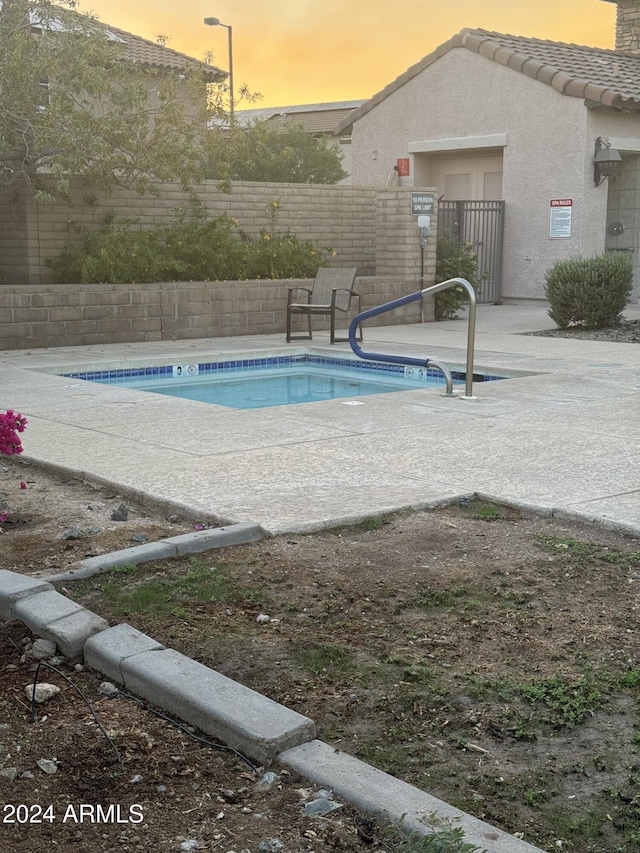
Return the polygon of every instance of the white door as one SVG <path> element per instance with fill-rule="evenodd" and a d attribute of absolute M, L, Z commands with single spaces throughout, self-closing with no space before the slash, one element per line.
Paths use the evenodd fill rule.
<path fill-rule="evenodd" d="M 444 194 L 444 200 L 502 200 L 502 155 L 476 156 L 445 156 L 438 158 L 436 170 L 436 183 L 440 197 Z"/>

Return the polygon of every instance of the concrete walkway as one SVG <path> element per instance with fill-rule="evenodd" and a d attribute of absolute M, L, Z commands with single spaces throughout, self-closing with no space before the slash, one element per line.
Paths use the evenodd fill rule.
<path fill-rule="evenodd" d="M 515 375 L 511 380 L 474 385 L 475 400 L 447 399 L 434 390 L 408 391 L 362 398 L 353 406 L 342 400 L 242 411 L 125 389 L 66 379 L 52 372 L 104 365 L 110 368 L 175 361 L 181 363 L 233 353 L 234 357 L 259 351 L 290 353 L 301 347 L 284 343 L 284 335 L 2 352 L 0 358 L 1 405 L 20 411 L 30 420 L 23 438 L 25 458 L 64 468 L 179 505 L 224 523 L 255 522 L 271 533 L 309 530 L 407 507 L 421 507 L 473 492 L 544 510 L 575 514 L 640 531 L 640 455 L 634 447 L 640 433 L 640 346 L 529 336 L 522 333 L 553 327 L 544 306 L 503 305 L 479 307 L 475 368 Z M 464 367 L 467 324 L 464 319 L 433 324 L 365 329 L 364 349 L 438 358 L 450 366 Z M 338 353 L 349 345 L 329 346 L 327 333 L 318 333 L 311 344 Z M 640 318 L 640 306 L 625 310 L 628 319 Z"/>

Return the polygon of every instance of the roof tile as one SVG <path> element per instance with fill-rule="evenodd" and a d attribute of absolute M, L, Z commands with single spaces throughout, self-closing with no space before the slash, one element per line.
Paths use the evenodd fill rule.
<path fill-rule="evenodd" d="M 464 29 L 430 53 L 339 123 L 335 132 L 341 132 L 400 87 L 451 50 L 462 47 L 511 68 L 552 87 L 566 96 L 585 98 L 609 107 L 635 111 L 640 111 L 640 56 L 622 52 L 572 44 L 497 33 L 481 29 Z"/>
<path fill-rule="evenodd" d="M 114 35 L 123 43 L 126 56 L 132 61 L 152 67 L 176 70 L 183 70 L 189 65 L 197 64 L 202 66 L 208 79 L 212 82 L 226 79 L 227 73 L 216 67 L 200 61 L 165 46 L 125 31 L 108 24 L 108 31 Z"/>

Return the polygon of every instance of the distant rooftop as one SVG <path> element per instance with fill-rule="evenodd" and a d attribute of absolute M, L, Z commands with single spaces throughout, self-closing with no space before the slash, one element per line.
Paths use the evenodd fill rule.
<path fill-rule="evenodd" d="M 336 124 L 347 116 L 351 111 L 360 107 L 366 101 L 362 100 L 349 100 L 345 101 L 273 107 L 263 107 L 236 111 L 235 115 L 237 123 L 244 126 L 256 122 L 268 122 L 273 124 L 290 125 L 302 125 L 309 133 L 329 133 L 333 131 Z"/>

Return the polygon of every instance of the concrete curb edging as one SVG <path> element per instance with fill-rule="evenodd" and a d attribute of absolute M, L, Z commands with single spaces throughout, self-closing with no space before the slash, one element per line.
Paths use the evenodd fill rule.
<path fill-rule="evenodd" d="M 403 829 L 423 835 L 428 826 L 424 819 L 435 813 L 440 818 L 453 821 L 453 825 L 463 830 L 465 843 L 474 845 L 491 853 L 541 853 L 540 849 L 449 805 L 419 789 L 365 763 L 319 740 L 313 740 L 283 752 L 277 758 L 278 763 L 300 774 L 321 787 L 328 788 L 364 813 L 371 814 Z"/>
<path fill-rule="evenodd" d="M 266 531 L 257 524 L 247 523 L 239 523 L 222 527 L 196 531 L 169 538 L 147 543 L 79 561 L 67 572 L 46 576 L 41 579 L 53 583 L 60 583 L 86 579 L 114 568 L 129 565 L 135 565 L 156 560 L 167 559 L 194 553 L 201 553 L 207 550 L 258 541 L 267 536 Z"/>
<path fill-rule="evenodd" d="M 91 667 L 114 678 L 128 691 L 140 696 L 263 764 L 271 764 L 282 750 L 307 742 L 315 737 L 315 725 L 313 721 L 236 682 L 172 649 L 156 645 L 154 640 L 123 623 L 89 638 L 85 646 L 85 661 Z"/>
<path fill-rule="evenodd" d="M 427 834 L 430 826 L 423 821 L 431 815 L 454 820 L 463 831 L 465 842 L 479 846 L 483 853 L 539 853 L 543 851 L 484 822 L 317 739 L 314 721 L 165 646 L 124 622 L 115 627 L 53 589 L 50 583 L 0 568 L 0 619 L 23 621 L 36 636 L 52 640 L 65 656 L 76 657 L 84 652 L 85 663 L 132 692 L 262 764 L 277 764 L 287 767 L 316 784 L 330 789 L 360 810 L 401 826 L 404 830 Z"/>
<path fill-rule="evenodd" d="M 50 584 L 26 576 L 0 569 L 0 618 L 21 621 L 37 636 L 54 642 L 62 655 L 71 659 L 81 656 L 85 644 L 89 637 L 108 628 L 108 622 L 70 599 L 54 590 Z"/>

